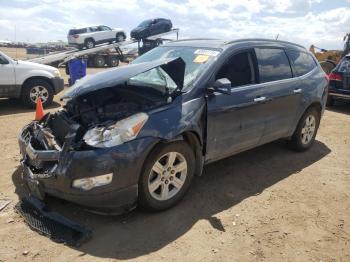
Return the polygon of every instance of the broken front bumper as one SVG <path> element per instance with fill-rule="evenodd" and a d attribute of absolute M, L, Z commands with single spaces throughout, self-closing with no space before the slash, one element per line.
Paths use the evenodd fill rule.
<path fill-rule="evenodd" d="M 26 126 L 23 130 L 19 138 L 19 144 L 21 153 L 23 157 L 21 163 L 24 170 L 24 178 L 31 193 L 41 200 L 47 194 L 79 204 L 90 208 L 97 212 L 110 213 L 121 213 L 130 210 L 136 205 L 138 190 L 138 178 L 147 155 L 156 141 L 151 137 L 134 140 L 124 144 L 115 147 L 80 151 L 66 150 L 64 145 L 61 150 L 37 150 L 34 145 L 38 142 L 28 131 Z M 89 191 L 85 191 L 72 187 L 73 180 L 83 178 L 103 175 L 113 173 L 112 182 L 107 185 L 93 188 Z"/>

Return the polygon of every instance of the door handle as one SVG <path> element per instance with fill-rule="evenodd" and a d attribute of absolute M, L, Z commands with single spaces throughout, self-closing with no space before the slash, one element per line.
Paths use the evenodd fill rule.
<path fill-rule="evenodd" d="M 295 94 L 303 92 L 302 91 L 302 89 L 298 88 L 300 89 L 294 89 L 293 91 Z"/>
<path fill-rule="evenodd" d="M 254 98 L 254 102 L 262 102 L 266 101 L 266 97 L 256 97 L 258 98 Z"/>

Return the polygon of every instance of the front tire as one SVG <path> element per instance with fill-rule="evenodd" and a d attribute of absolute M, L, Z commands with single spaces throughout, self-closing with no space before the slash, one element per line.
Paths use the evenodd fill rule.
<path fill-rule="evenodd" d="M 36 104 L 36 100 L 38 96 L 40 97 L 43 105 L 43 107 L 45 107 L 51 104 L 53 100 L 53 89 L 51 85 L 47 82 L 43 80 L 39 79 L 32 79 L 25 83 L 22 90 L 21 99 L 24 104 L 32 108 L 35 108 Z"/>
<path fill-rule="evenodd" d="M 289 146 L 294 150 L 299 152 L 308 150 L 313 144 L 317 133 L 320 121 L 320 112 L 314 108 L 312 107 L 307 110 L 304 114 L 300 120 L 296 129 L 290 141 L 289 142 Z"/>
<path fill-rule="evenodd" d="M 194 153 L 186 142 L 181 141 L 168 144 L 162 145 L 155 149 L 150 155 L 146 161 L 139 182 L 139 205 L 142 209 L 150 211 L 158 211 L 167 209 L 175 205 L 183 198 L 189 187 L 193 178 L 195 169 L 195 160 Z"/>

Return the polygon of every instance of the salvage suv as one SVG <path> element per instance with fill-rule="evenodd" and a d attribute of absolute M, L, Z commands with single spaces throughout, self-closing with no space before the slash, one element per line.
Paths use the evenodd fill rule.
<path fill-rule="evenodd" d="M 93 26 L 84 28 L 74 29 L 69 30 L 67 38 L 68 38 L 68 45 L 75 46 L 81 49 L 85 47 L 89 49 L 95 47 L 96 44 L 111 43 L 115 41 L 118 42 L 124 41 L 126 38 L 126 34 L 123 29 L 119 28 L 113 29 L 107 26 L 102 25 L 98 26 Z"/>
<path fill-rule="evenodd" d="M 209 40 L 179 40 L 154 49 L 136 59 L 132 64 L 83 78 L 62 97 L 67 102 L 61 111 L 46 114 L 42 120 L 32 122 L 23 128 L 19 138 L 25 180 L 32 194 L 42 199 L 48 194 L 71 201 L 101 212 L 121 212 L 129 210 L 137 205 L 148 210 L 163 210 L 173 206 L 185 195 L 195 174 L 200 175 L 205 164 L 215 161 L 281 138 L 286 139 L 291 147 L 298 151 L 308 150 L 313 144 L 326 103 L 328 82 L 325 74 L 315 58 L 303 47 L 288 42 L 258 39 L 229 41 Z"/>
<path fill-rule="evenodd" d="M 59 70 L 57 68 L 45 65 L 29 62 L 27 61 L 15 60 L 5 55 L 4 53 L 0 52 L 0 98 L 20 98 L 24 104 L 30 107 L 35 107 L 37 97 L 40 97 L 44 107 L 51 104 L 54 95 L 63 90 L 64 86 L 64 81 L 60 74 Z"/>

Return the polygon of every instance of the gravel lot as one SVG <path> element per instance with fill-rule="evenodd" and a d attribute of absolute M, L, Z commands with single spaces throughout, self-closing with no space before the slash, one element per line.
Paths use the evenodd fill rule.
<path fill-rule="evenodd" d="M 195 179 L 190 190 L 183 201 L 173 209 L 159 213 L 144 213 L 138 210 L 120 217 L 108 217 L 91 214 L 74 205 L 51 198 L 50 207 L 79 222 L 83 223 L 93 230 L 93 238 L 77 249 L 55 243 L 29 229 L 20 216 L 14 212 L 13 207 L 23 193 L 20 177 L 21 171 L 19 164 L 20 156 L 17 141 L 17 136 L 22 126 L 34 118 L 34 111 L 23 108 L 16 100 L 0 99 L 0 147 L 3 152 L 0 157 L 0 199 L 10 198 L 13 202 L 0 213 L 0 261 L 93 261 L 103 259 L 108 261 L 133 259 L 140 261 L 178 260 L 183 261 L 350 261 L 350 103 L 340 103 L 330 110 L 326 110 L 314 147 L 308 152 L 296 153 L 287 149 L 283 141 L 277 141 L 206 166 L 203 176 Z M 56 103 L 48 110 L 57 110 L 60 105 L 56 96 Z M 95 73 L 97 69 L 89 69 L 88 73 Z"/>

